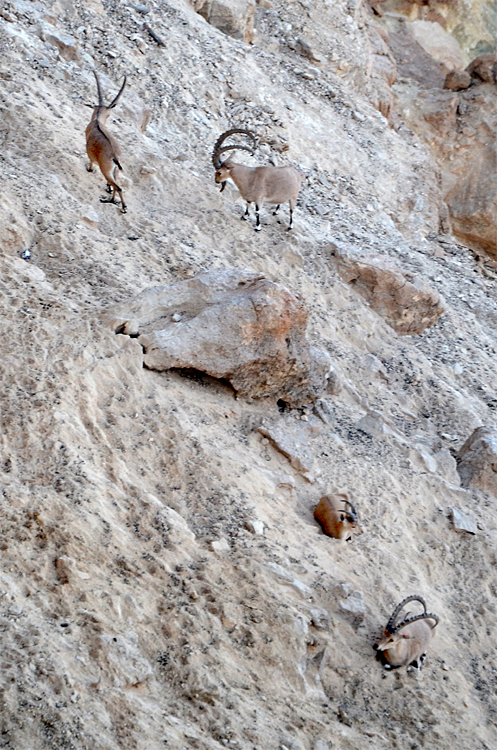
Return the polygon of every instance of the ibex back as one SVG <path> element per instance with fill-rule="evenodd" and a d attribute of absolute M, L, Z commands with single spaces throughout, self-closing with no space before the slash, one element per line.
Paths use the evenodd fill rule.
<path fill-rule="evenodd" d="M 126 82 L 125 76 L 120 90 L 109 106 L 104 105 L 101 88 L 97 73 L 93 70 L 96 79 L 99 103 L 94 109 L 91 120 L 86 129 L 86 148 L 90 162 L 86 169 L 91 173 L 96 162 L 107 182 L 108 191 L 113 191 L 110 199 L 101 198 L 101 202 L 116 203 L 116 193 L 118 193 L 121 200 L 122 213 L 127 211 L 122 189 L 116 181 L 116 172 L 123 169 L 121 165 L 122 152 L 115 138 L 110 134 L 105 125 L 110 109 L 115 107 L 124 89 Z"/>

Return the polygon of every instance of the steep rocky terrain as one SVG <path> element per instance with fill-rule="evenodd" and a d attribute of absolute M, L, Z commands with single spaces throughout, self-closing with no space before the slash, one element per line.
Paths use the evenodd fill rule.
<path fill-rule="evenodd" d="M 456 748 L 490 750 L 497 742 L 496 566 L 497 500 L 492 484 L 461 483 L 455 457 L 477 426 L 496 429 L 497 305 L 495 268 L 453 238 L 435 157 L 394 108 L 395 60 L 383 22 L 361 2 L 263 0 L 240 13 L 254 43 L 244 42 L 245 27 L 228 35 L 213 26 L 185 0 L 134 5 L 125 1 L 15 0 L 0 8 L 0 242 L 2 327 L 0 632 L 2 638 L 0 747 L 21 750 L 211 749 L 288 750 Z M 108 324 L 109 311 L 150 286 L 170 285 L 203 272 L 230 267 L 259 273 L 300 295 L 309 311 L 308 339 L 334 363 L 327 390 L 316 404 L 290 409 L 275 399 L 238 399 L 228 384 L 192 370 L 157 372 L 143 367 L 143 351 L 136 338 L 114 332 Z M 210 157 L 217 136 L 231 126 L 249 127 L 262 138 L 257 156 L 239 155 L 247 163 L 293 164 L 304 177 L 291 234 L 265 207 L 262 232 L 239 220 L 244 208 L 232 186 L 219 194 Z M 409 594 L 420 594 L 441 620 L 422 671 L 385 673 L 372 649 L 395 605 Z M 97 97 L 92 67 L 98 71 L 109 102 L 126 74 L 128 86 L 107 124 L 121 143 L 128 214 L 98 200 L 105 195 L 102 175 L 87 173 L 84 132 Z M 383 286 L 380 302 L 361 277 L 342 273 L 339 259 L 358 253 L 376 268 L 395 264 L 394 278 L 415 290 L 429 288 L 446 311 L 411 336 L 393 326 L 400 301 Z M 325 536 L 312 517 L 316 501 L 330 489 L 347 493 L 357 507 L 363 532 L 347 545 Z M 455 530 L 457 510 L 474 520 L 476 534 Z M 305 445 L 309 471 L 287 458 Z M 270 435 L 288 436 L 287 456 Z M 158 46 L 143 22 L 165 43 Z"/>

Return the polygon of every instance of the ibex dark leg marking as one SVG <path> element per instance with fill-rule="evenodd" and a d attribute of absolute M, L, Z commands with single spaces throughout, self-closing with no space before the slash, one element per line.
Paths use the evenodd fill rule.
<path fill-rule="evenodd" d="M 256 224 L 255 231 L 261 231 L 260 215 L 259 210 L 260 212 L 260 207 L 258 203 L 255 204 L 256 216 Z"/>
<path fill-rule="evenodd" d="M 288 227 L 288 231 L 290 231 L 292 229 L 293 223 L 293 207 L 291 201 L 290 204 L 290 222 Z"/>
<path fill-rule="evenodd" d="M 278 204 L 274 210 L 272 215 L 275 216 L 276 216 L 280 207 L 280 204 Z"/>
<path fill-rule="evenodd" d="M 246 204 L 246 208 L 245 212 L 242 216 L 241 219 L 244 220 L 248 220 L 249 216 L 249 212 L 250 202 L 247 202 Z"/>

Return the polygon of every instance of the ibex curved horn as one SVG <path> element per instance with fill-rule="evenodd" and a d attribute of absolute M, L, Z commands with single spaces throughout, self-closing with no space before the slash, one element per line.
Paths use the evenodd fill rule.
<path fill-rule="evenodd" d="M 234 128 L 224 132 L 220 137 L 219 137 L 214 146 L 212 157 L 213 165 L 217 170 L 221 165 L 220 158 L 220 154 L 228 150 L 235 149 L 240 149 L 250 151 L 252 154 L 257 144 L 257 140 L 253 133 L 245 129 L 238 128 Z M 237 133 L 245 134 L 250 137 L 253 143 L 253 149 L 250 149 L 250 147 L 238 145 L 226 146 L 221 149 L 221 144 L 231 135 Z"/>
<path fill-rule="evenodd" d="M 108 109 L 114 108 L 123 92 L 126 84 L 126 79 L 127 81 L 126 74 L 123 79 L 123 82 L 121 87 L 118 93 L 112 102 L 108 105 Z"/>
<path fill-rule="evenodd" d="M 348 500 L 343 500 L 344 504 L 350 506 L 351 512 L 347 514 L 350 516 L 350 520 L 352 523 L 356 523 L 358 519 L 357 514 L 357 512 L 353 503 Z"/>
<path fill-rule="evenodd" d="M 424 619 L 432 619 L 435 621 L 435 625 L 431 626 L 433 630 L 438 624 L 440 619 L 436 614 L 426 612 L 415 616 L 407 618 L 398 625 L 391 631 L 392 635 L 397 633 L 403 628 L 408 625 L 416 621 Z"/>
<path fill-rule="evenodd" d="M 407 597 L 396 607 L 389 620 L 385 628 L 385 630 L 392 634 L 396 632 L 395 627 L 395 622 L 397 618 L 401 611 L 408 602 L 413 601 L 418 601 L 422 604 L 424 609 L 424 613 L 426 614 L 426 604 L 423 598 L 416 595 L 411 596 Z"/>
<path fill-rule="evenodd" d="M 93 70 L 94 75 L 96 80 L 98 96 L 98 106 L 102 106 L 103 104 L 103 97 L 99 79 L 97 74 L 95 70 Z"/>

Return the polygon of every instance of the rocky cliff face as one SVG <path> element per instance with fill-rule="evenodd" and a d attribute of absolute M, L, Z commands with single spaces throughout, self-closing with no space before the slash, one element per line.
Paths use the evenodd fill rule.
<path fill-rule="evenodd" d="M 2 748 L 44 749 L 187 748 L 275 750 L 459 748 L 479 750 L 495 746 L 497 657 L 495 652 L 497 499 L 495 493 L 497 299 L 493 266 L 453 239 L 440 169 L 395 102 L 399 61 L 387 22 L 359 2 L 191 3 L 181 0 L 147 2 L 5 2 L 0 12 L 0 138 L 1 148 L 0 247 L 3 343 L 0 463 L 2 548 L 0 575 Z M 267 278 L 302 305 L 310 351 L 326 352 L 329 384 L 316 403 L 292 408 L 277 398 L 237 398 L 230 384 L 199 369 L 150 370 L 133 326 L 116 334 L 108 324 L 108 315 L 151 286 L 175 287 L 185 280 L 226 268 Z M 219 195 L 210 158 L 216 137 L 231 126 L 248 127 L 260 136 L 256 157 L 240 153 L 242 162 L 293 164 L 304 177 L 291 233 L 265 207 L 262 232 L 239 220 L 244 208 L 232 186 Z M 421 595 L 440 620 L 422 672 L 384 672 L 372 649 L 396 604 L 411 593 Z M 107 125 L 123 148 L 121 181 L 129 211 L 102 202 L 106 180 L 85 170 L 85 129 L 97 99 L 92 67 L 100 73 L 106 103 L 117 93 L 123 74 L 128 84 Z M 347 493 L 357 509 L 363 533 L 346 544 L 325 536 L 312 516 L 317 500 L 328 491 Z M 170 332 L 185 322 L 176 307 L 162 328 Z"/>

